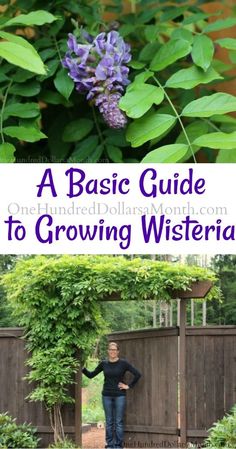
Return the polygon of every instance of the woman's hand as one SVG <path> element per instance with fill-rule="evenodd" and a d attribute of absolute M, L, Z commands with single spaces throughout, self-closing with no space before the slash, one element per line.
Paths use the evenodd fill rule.
<path fill-rule="evenodd" d="M 129 386 L 127 384 L 120 382 L 118 384 L 118 388 L 121 390 L 125 390 L 129 389 Z"/>

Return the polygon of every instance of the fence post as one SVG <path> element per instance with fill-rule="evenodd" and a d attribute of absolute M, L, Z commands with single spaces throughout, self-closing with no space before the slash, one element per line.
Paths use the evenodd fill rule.
<path fill-rule="evenodd" d="M 82 379 L 82 375 L 81 368 L 80 366 L 76 374 L 75 385 L 75 442 L 78 447 L 82 447 L 82 430 L 81 401 L 81 395 Z"/>
<path fill-rule="evenodd" d="M 180 377 L 179 381 L 180 389 L 180 443 L 187 445 L 187 430 L 186 425 L 187 427 L 186 416 L 186 300 L 181 298 L 180 303 L 180 314 L 179 337 L 179 369 Z"/>

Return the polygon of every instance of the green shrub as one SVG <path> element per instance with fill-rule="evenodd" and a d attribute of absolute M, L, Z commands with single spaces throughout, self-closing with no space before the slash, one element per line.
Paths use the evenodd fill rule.
<path fill-rule="evenodd" d="M 56 443 L 51 444 L 49 447 L 51 449 L 62 449 L 73 448 L 77 448 L 76 444 L 71 440 L 69 438 L 65 437 L 65 439 L 60 441 Z"/>
<path fill-rule="evenodd" d="M 232 409 L 230 413 L 225 416 L 220 420 L 217 421 L 210 430 L 209 436 L 205 442 L 206 447 L 214 449 L 223 448 L 236 448 L 236 404 Z"/>
<path fill-rule="evenodd" d="M 4 414 L 0 414 L 0 448 L 36 448 L 38 444 L 39 440 L 35 435 L 37 429 L 33 427 L 29 424 L 24 423 L 24 424 L 17 425 L 14 419 L 6 413 L 2 413 Z"/>

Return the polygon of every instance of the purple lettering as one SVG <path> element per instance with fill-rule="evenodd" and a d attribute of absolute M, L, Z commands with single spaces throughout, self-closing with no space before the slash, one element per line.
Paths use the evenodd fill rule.
<path fill-rule="evenodd" d="M 37 197 L 41 197 L 42 196 L 42 192 L 45 187 L 49 187 L 51 190 L 51 192 L 53 197 L 57 197 L 57 195 L 54 183 L 51 169 L 46 169 L 44 173 L 43 177 L 40 184 L 37 185 L 38 189 Z"/>

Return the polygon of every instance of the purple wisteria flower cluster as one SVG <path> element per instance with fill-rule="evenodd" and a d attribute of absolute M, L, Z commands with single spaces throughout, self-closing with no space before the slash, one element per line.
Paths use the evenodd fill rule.
<path fill-rule="evenodd" d="M 130 45 L 126 43 L 117 31 L 113 30 L 107 33 L 103 32 L 94 38 L 83 30 L 80 41 L 82 42 L 78 43 L 76 38 L 73 34 L 69 34 L 68 45 L 69 51 L 67 52 L 63 61 L 63 66 L 68 69 L 68 73 L 75 83 L 77 91 L 81 93 L 87 93 L 86 99 L 93 102 L 98 108 L 104 119 L 109 126 L 113 128 L 123 128 L 127 121 L 125 114 L 119 109 L 118 104 L 124 90 L 124 87 L 129 84 L 128 76 L 129 68 L 125 65 L 131 60 Z"/>

